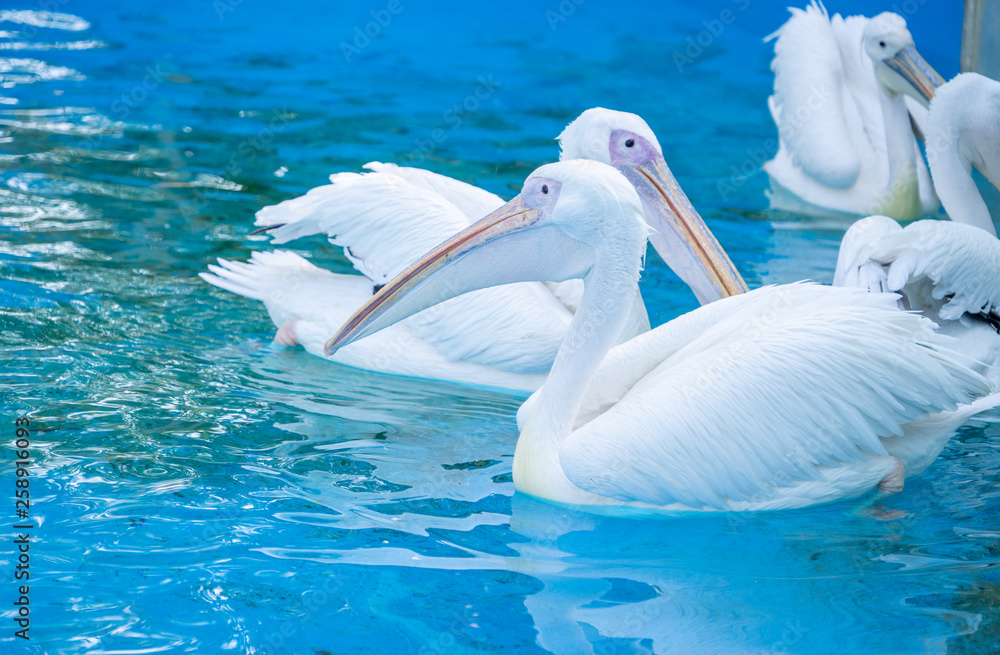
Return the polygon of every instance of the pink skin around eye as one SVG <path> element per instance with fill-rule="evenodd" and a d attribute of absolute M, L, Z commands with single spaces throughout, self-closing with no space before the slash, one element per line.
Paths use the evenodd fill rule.
<path fill-rule="evenodd" d="M 661 156 L 654 146 L 647 139 L 627 130 L 618 129 L 611 133 L 609 148 L 610 157 L 612 165 L 618 167 L 622 165 L 637 167 Z M 632 142 L 631 148 L 625 144 Z"/>
<path fill-rule="evenodd" d="M 561 190 L 561 182 L 548 178 L 538 177 L 532 179 L 522 192 L 522 197 L 526 205 L 534 209 L 537 209 L 554 204 Z"/>

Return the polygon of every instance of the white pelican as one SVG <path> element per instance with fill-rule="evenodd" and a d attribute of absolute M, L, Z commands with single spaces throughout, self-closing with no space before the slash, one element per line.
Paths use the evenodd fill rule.
<path fill-rule="evenodd" d="M 342 173 L 331 176 L 331 184 L 258 212 L 257 220 L 278 244 L 309 234 L 324 233 L 344 251 L 363 276 L 332 274 L 287 251 L 254 254 L 249 263 L 222 260 L 200 276 L 218 287 L 264 302 L 277 329 L 276 342 L 286 345 L 302 345 L 311 353 L 322 356 L 325 341 L 367 297 L 429 249 L 504 204 L 498 196 L 459 181 L 424 170 L 372 163 L 368 174 Z M 401 323 L 379 337 L 340 351 L 333 359 L 347 365 L 394 374 L 526 391 L 536 390 L 544 380 L 582 294 L 582 284 L 575 280 L 558 285 L 533 282 L 482 290 L 452 300 Z M 695 212 L 692 221 L 682 226 L 670 224 L 675 215 L 652 203 L 646 208 L 653 245 L 703 303 L 746 290 L 746 285 L 721 247 Z M 633 114 L 597 108 L 586 111 L 560 134 L 561 158 L 593 158 L 627 168 L 621 153 L 646 148 L 662 161 L 661 148 L 647 123 Z M 632 290 L 621 342 L 650 329 L 639 292 Z M 654 171 L 652 179 L 633 172 L 637 184 L 671 187 L 677 182 Z M 679 230 L 694 237 L 685 241 L 675 237 Z"/>
<path fill-rule="evenodd" d="M 590 507 L 625 506 L 639 510 L 751 510 L 799 507 L 855 496 L 879 487 L 886 491 L 900 490 L 904 474 L 918 473 L 933 460 L 956 427 L 970 415 L 1000 402 L 988 381 L 941 349 L 931 321 L 896 309 L 893 295 L 805 284 L 766 287 L 713 302 L 614 348 L 629 298 L 637 285 L 647 230 L 637 190 L 615 169 L 593 161 L 575 160 L 541 166 L 526 181 L 520 195 L 490 215 L 438 246 L 386 285 L 353 315 L 326 347 L 330 353 L 451 296 L 486 286 L 522 280 L 583 278 L 586 289 L 545 384 L 519 412 L 521 431 L 512 463 L 515 488 L 546 500 Z M 663 163 L 635 151 L 631 170 L 653 175 Z M 654 202 L 661 191 L 640 186 L 639 193 Z M 689 203 L 671 202 L 670 212 L 688 211 Z"/>
<path fill-rule="evenodd" d="M 861 16 L 829 18 L 823 5 L 814 2 L 804 9 L 791 8 L 792 17 L 768 39 L 777 37 L 772 68 L 775 74 L 774 92 L 767 103 L 779 132 L 779 148 L 775 158 L 762 165 L 771 180 L 770 196 L 772 207 L 794 211 L 816 212 L 816 208 L 861 215 L 883 214 L 900 219 L 911 219 L 937 210 L 938 202 L 911 125 L 910 112 L 919 125 L 930 95 L 943 81 L 918 53 L 902 16 L 885 12 L 871 19 Z"/>
<path fill-rule="evenodd" d="M 902 293 L 902 307 L 919 311 L 939 324 L 941 332 L 961 340 L 952 347 L 975 359 L 981 372 L 1000 384 L 1000 244 L 988 210 L 971 174 L 971 164 L 980 169 L 995 186 L 1000 182 L 1000 83 L 974 73 L 963 73 L 939 88 L 933 97 L 927 119 L 927 146 L 932 176 L 943 205 L 952 221 L 922 220 L 903 227 L 886 216 L 871 216 L 857 222 L 844 234 L 833 284 Z"/>

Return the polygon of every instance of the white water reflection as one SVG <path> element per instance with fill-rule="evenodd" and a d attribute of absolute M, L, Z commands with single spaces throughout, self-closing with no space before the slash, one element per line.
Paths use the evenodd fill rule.
<path fill-rule="evenodd" d="M 43 61 L 35 59 L 24 59 L 0 57 L 0 88 L 6 88 L 17 85 L 56 80 L 65 81 L 81 81 L 86 79 L 83 74 L 69 67 L 50 65 Z"/>
<path fill-rule="evenodd" d="M 48 11 L 30 10 L 0 10 L 0 23 L 9 22 L 37 27 L 75 31 L 83 31 L 90 28 L 89 22 L 75 15 Z"/>

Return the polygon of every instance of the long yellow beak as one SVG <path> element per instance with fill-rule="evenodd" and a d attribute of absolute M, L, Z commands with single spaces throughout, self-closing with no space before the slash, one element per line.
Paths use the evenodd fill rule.
<path fill-rule="evenodd" d="M 520 195 L 486 217 L 447 240 L 414 263 L 382 288 L 351 316 L 338 333 L 324 345 L 328 357 L 349 343 L 387 327 L 433 305 L 470 291 L 500 284 L 533 280 L 559 281 L 584 277 L 593 265 L 593 249 L 577 241 L 543 218 L 545 212 L 527 206 Z M 702 302 L 746 292 L 748 288 L 721 246 L 689 201 L 661 157 L 636 167 L 627 166 L 623 171 L 651 207 L 645 214 L 655 213 L 658 222 L 650 239 L 669 265 L 691 286 Z M 514 256 L 511 242 L 518 242 L 520 256 Z"/>
<path fill-rule="evenodd" d="M 442 243 L 410 266 L 382 288 L 350 317 L 338 333 L 325 344 L 325 352 L 328 356 L 355 340 L 384 328 L 421 310 L 472 289 L 489 285 L 482 275 L 471 281 L 463 280 L 461 275 L 438 278 L 433 294 L 416 292 L 445 267 L 453 265 L 465 256 L 502 237 L 534 227 L 542 215 L 541 211 L 527 207 L 521 197 L 517 196 L 494 212 Z"/>
<path fill-rule="evenodd" d="M 692 289 L 702 304 L 721 298 L 748 292 L 748 287 L 729 257 L 683 191 L 662 157 L 656 157 L 639 166 L 629 166 L 623 171 L 637 189 L 643 199 L 647 222 L 654 231 L 648 238 L 661 257 Z"/>

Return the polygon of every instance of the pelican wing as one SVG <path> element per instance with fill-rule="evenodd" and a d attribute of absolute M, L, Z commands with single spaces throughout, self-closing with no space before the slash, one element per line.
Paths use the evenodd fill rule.
<path fill-rule="evenodd" d="M 521 390 L 535 390 L 543 381 L 548 368 L 543 359 L 553 357 L 559 338 L 537 341 L 525 337 L 525 324 L 531 330 L 530 313 L 519 320 L 501 317 L 496 323 L 472 326 L 483 341 L 472 345 L 455 338 L 454 331 L 433 334 L 437 341 L 422 338 L 422 317 L 418 314 L 371 337 L 342 349 L 331 359 L 343 364 L 391 374 L 450 380 L 461 383 Z M 282 326 L 291 319 L 297 319 L 292 330 L 297 341 L 309 352 L 325 358 L 323 347 L 326 341 L 372 293 L 372 282 L 362 276 L 335 274 L 317 267 L 295 253 L 280 250 L 271 252 L 255 252 L 247 263 L 220 259 L 218 265 L 209 265 L 210 272 L 199 275 L 208 282 L 231 292 L 264 302 L 275 325 Z"/>
<path fill-rule="evenodd" d="M 544 375 L 550 368 L 572 315 L 560 304 L 542 283 L 520 283 L 475 291 L 446 301 L 411 317 L 402 323 L 412 337 L 409 344 L 379 354 L 380 366 L 362 366 L 386 372 L 421 376 L 421 371 L 408 363 L 406 370 L 397 370 L 392 359 L 408 359 L 405 348 L 433 349 L 435 359 L 493 367 L 503 372 L 521 375 Z M 248 263 L 220 259 L 219 266 L 209 265 L 211 274 L 202 273 L 201 277 L 215 286 L 263 302 L 277 327 L 292 318 L 306 320 L 317 330 L 315 343 L 302 342 L 309 350 L 321 355 L 323 344 L 371 294 L 372 283 L 361 276 L 332 274 L 287 250 L 254 254 Z M 491 385 L 518 388 L 536 388 L 537 380 L 528 387 L 514 386 L 504 377 Z M 444 365 L 435 364 L 437 371 Z M 422 374 L 430 376 L 430 369 Z"/>
<path fill-rule="evenodd" d="M 329 329 L 334 329 L 372 294 L 372 282 L 361 276 L 336 274 L 314 265 L 299 255 L 290 251 L 278 250 L 269 252 L 253 252 L 249 262 L 240 262 L 219 258 L 219 265 L 208 265 L 210 273 L 198 273 L 201 278 L 215 286 L 242 296 L 263 302 L 274 324 L 279 327 L 289 320 L 295 318 L 321 322 L 331 315 Z"/>
<path fill-rule="evenodd" d="M 504 204 L 504 200 L 497 195 L 453 178 L 419 168 L 403 167 L 390 163 L 370 162 L 363 167 L 382 175 L 392 175 L 409 182 L 421 188 L 436 192 L 464 213 L 470 224 L 489 214 Z"/>
<path fill-rule="evenodd" d="M 385 283 L 426 252 L 468 225 L 468 220 L 464 213 L 434 190 L 423 188 L 399 176 L 377 173 L 341 173 L 331 176 L 331 184 L 314 188 L 304 195 L 257 211 L 256 224 L 262 226 L 277 226 L 268 231 L 274 243 L 281 243 L 312 234 L 326 234 L 333 244 L 345 247 L 345 253 L 359 271 L 378 284 Z"/>
<path fill-rule="evenodd" d="M 423 254 L 503 204 L 503 200 L 496 195 L 451 178 L 424 170 L 376 162 L 366 164 L 371 173 L 342 173 L 331 175 L 331 184 L 314 188 L 306 194 L 260 210 L 256 215 L 256 225 L 269 228 L 273 243 L 283 243 L 312 234 L 326 234 L 331 242 L 344 248 L 345 254 L 358 271 L 377 284 L 384 284 Z M 583 285 L 578 279 L 559 283 L 544 283 L 565 310 L 574 313 L 582 297 Z M 632 307 L 637 333 L 648 329 L 648 319 L 640 298 Z"/>
<path fill-rule="evenodd" d="M 633 384 L 615 405 L 570 435 L 560 447 L 560 460 L 570 481 L 587 491 L 622 500 L 637 500 L 662 506 L 677 503 L 694 508 L 732 509 L 732 499 L 763 503 L 801 485 L 845 478 L 836 484 L 851 486 L 848 474 L 873 462 L 890 463 L 880 438 L 901 434 L 902 424 L 951 408 L 989 391 L 986 380 L 937 351 L 938 340 L 928 320 L 895 309 L 893 296 L 810 285 L 787 285 L 756 290 L 740 298 L 726 299 L 700 308 L 685 330 L 700 322 L 709 328 L 677 349 L 686 337 L 666 329 L 667 358 Z M 644 338 L 650 351 L 656 351 L 659 328 Z M 856 488 L 858 494 L 881 480 L 877 477 Z"/>
<path fill-rule="evenodd" d="M 835 286 L 862 288 L 874 292 L 887 292 L 891 291 L 888 285 L 888 271 L 878 258 L 878 243 L 881 238 L 902 231 L 902 227 L 894 220 L 885 216 L 869 216 L 854 223 L 844 236 L 841 243 L 833 282 Z"/>
<path fill-rule="evenodd" d="M 437 193 L 460 210 L 467 217 L 469 225 L 494 211 L 504 203 L 503 199 L 494 194 L 464 182 L 423 169 L 399 166 L 391 163 L 372 162 L 364 166 L 372 171 L 384 175 L 392 175 L 420 187 Z M 555 296 L 571 313 L 575 313 L 583 294 L 583 280 L 568 280 L 560 283 L 547 282 L 546 285 Z M 640 303 L 633 307 L 633 311 L 641 308 L 641 313 L 645 316 L 644 305 Z M 649 327 L 647 318 L 641 331 L 647 331 Z"/>
<path fill-rule="evenodd" d="M 769 38 L 777 37 L 771 68 L 775 74 L 774 93 L 769 101 L 783 146 L 787 148 L 793 163 L 811 177 L 827 186 L 843 189 L 851 187 L 857 180 L 862 164 L 852 139 L 852 130 L 861 120 L 847 86 L 847 74 L 858 72 L 854 66 L 845 71 L 842 43 L 847 37 L 835 31 L 823 7 L 814 2 L 804 9 L 790 8 L 792 17 Z M 841 28 L 845 22 L 838 16 L 834 16 Z"/>
<path fill-rule="evenodd" d="M 963 314 L 977 314 L 1000 308 L 1000 241 L 978 227 L 947 221 L 923 220 L 912 224 L 897 233 L 885 236 L 872 245 L 872 259 L 888 266 L 887 283 L 890 290 L 900 290 L 923 278 L 931 283 L 931 294 L 934 301 L 945 301 L 939 312 L 940 319 L 955 320 Z"/>

